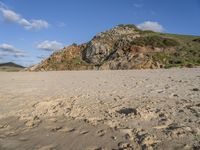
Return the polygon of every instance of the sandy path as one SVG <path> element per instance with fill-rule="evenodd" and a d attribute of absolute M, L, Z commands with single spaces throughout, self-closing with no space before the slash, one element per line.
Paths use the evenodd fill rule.
<path fill-rule="evenodd" d="M 122 71 L 81 71 L 59 72 L 36 72 L 0 73 L 0 149 L 64 149 L 92 149 L 162 149 L 191 149 L 200 148 L 200 67 L 193 69 L 146 70 Z"/>

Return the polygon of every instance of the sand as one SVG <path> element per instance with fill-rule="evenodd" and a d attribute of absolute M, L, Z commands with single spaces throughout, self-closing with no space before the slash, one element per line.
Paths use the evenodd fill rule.
<path fill-rule="evenodd" d="M 52 72 L 24 72 L 10 73 L 0 72 L 0 150 L 116 150 L 149 149 L 200 149 L 200 68 L 192 68 L 194 69 L 142 70 L 116 71 L 74 71 Z"/>

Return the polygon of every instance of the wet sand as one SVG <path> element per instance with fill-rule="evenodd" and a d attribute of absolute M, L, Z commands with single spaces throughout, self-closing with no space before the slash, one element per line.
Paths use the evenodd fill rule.
<path fill-rule="evenodd" d="M 142 70 L 114 71 L 74 71 L 52 72 L 22 72 L 12 73 L 0 72 L 0 150 L 85 150 L 116 150 L 149 149 L 200 149 L 200 68 L 192 68 L 194 69 Z"/>

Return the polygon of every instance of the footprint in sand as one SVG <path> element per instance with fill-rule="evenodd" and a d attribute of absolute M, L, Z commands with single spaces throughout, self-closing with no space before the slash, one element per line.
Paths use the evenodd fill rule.
<path fill-rule="evenodd" d="M 62 129 L 64 127 L 60 126 L 55 126 L 57 127 L 51 127 L 51 131 L 56 132 Z"/>
<path fill-rule="evenodd" d="M 167 128 L 164 130 L 165 134 L 167 134 L 169 137 L 174 138 L 178 138 L 189 135 L 190 134 L 192 134 L 193 130 L 189 127 L 180 125 L 176 123 L 171 123 L 173 124 L 169 124 Z"/>
<path fill-rule="evenodd" d="M 0 130 L 7 128 L 9 125 L 5 124 L 0 124 Z"/>
<path fill-rule="evenodd" d="M 53 132 L 71 132 L 75 131 L 75 128 L 65 127 L 59 126 L 55 126 L 57 127 L 52 127 L 49 129 Z"/>
<path fill-rule="evenodd" d="M 133 108 L 124 108 L 120 109 L 119 111 L 116 111 L 120 114 L 124 114 L 126 116 L 130 114 L 138 115 L 137 114 L 137 110 Z"/>
<path fill-rule="evenodd" d="M 133 140 L 134 136 L 133 138 L 133 129 L 125 128 L 121 128 L 123 129 L 119 129 L 120 132 L 124 134 L 124 138 L 127 140 Z"/>
<path fill-rule="evenodd" d="M 25 122 L 25 125 L 30 128 L 38 127 L 41 122 L 42 122 L 38 116 L 36 116 L 28 118 Z"/>
<path fill-rule="evenodd" d="M 5 136 L 8 137 L 16 136 L 19 135 L 19 132 L 15 131 L 7 131 L 9 132 L 5 132 Z"/>
<path fill-rule="evenodd" d="M 102 129 L 102 130 L 97 131 L 96 135 L 97 133 L 97 136 L 101 137 L 105 135 L 106 133 L 106 131 Z"/>
<path fill-rule="evenodd" d="M 124 142 L 119 142 L 118 145 L 119 150 L 134 150 L 134 146 L 128 143 Z"/>
<path fill-rule="evenodd" d="M 147 132 L 143 130 L 140 131 L 139 130 L 136 134 L 136 141 L 139 145 L 145 149 L 153 149 L 154 146 L 160 142 L 162 141 L 157 140 L 156 136 L 154 135 L 152 135 Z"/>

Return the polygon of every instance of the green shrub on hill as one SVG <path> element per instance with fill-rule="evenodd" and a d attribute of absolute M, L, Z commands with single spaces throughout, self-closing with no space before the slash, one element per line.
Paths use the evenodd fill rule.
<path fill-rule="evenodd" d="M 136 25 L 132 24 L 119 24 L 118 27 L 124 27 L 122 28 L 126 27 L 131 28 L 138 29 Z"/>
<path fill-rule="evenodd" d="M 200 38 L 197 38 L 192 41 L 196 42 L 200 43 Z"/>
<path fill-rule="evenodd" d="M 147 36 L 136 38 L 132 43 L 132 44 L 142 46 L 147 46 L 158 47 L 162 48 L 160 47 L 167 48 L 165 47 L 179 46 L 179 42 L 177 40 L 169 38 L 165 38 L 160 36 L 153 35 L 155 36 Z"/>

